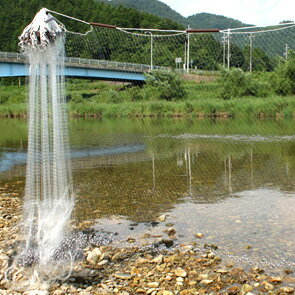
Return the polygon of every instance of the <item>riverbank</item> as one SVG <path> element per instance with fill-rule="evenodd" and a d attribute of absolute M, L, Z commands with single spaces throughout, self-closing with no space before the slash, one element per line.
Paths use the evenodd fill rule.
<path fill-rule="evenodd" d="M 295 96 L 279 96 L 272 93 L 266 97 L 259 97 L 247 96 L 225 100 L 220 97 L 221 87 L 220 83 L 213 81 L 198 82 L 192 81 L 185 81 L 184 86 L 186 93 L 185 98 L 169 101 L 160 99 L 157 89 L 149 87 L 143 87 L 112 83 L 108 83 L 97 81 L 90 82 L 73 80 L 67 83 L 67 101 L 68 111 L 71 117 L 117 118 L 171 117 L 192 118 L 214 117 L 225 118 L 233 117 L 238 118 L 248 117 L 251 118 L 295 118 Z M 27 91 L 26 86 L 0 86 L 0 117 L 27 117 L 27 112 L 26 95 Z"/>
<path fill-rule="evenodd" d="M 26 271 L 18 269 L 9 273 L 14 279 L 14 285 L 5 279 L 6 272 L 10 266 L 15 254 L 15 250 L 21 239 L 18 226 L 21 216 L 23 183 L 19 181 L 12 181 L 8 183 L 0 183 L 0 242 L 1 246 L 0 267 L 0 294 L 51 295 L 79 294 L 81 295 L 112 294 L 130 295 L 139 294 L 165 295 L 214 294 L 240 294 L 244 295 L 259 294 L 294 294 L 295 278 L 291 269 L 282 269 L 280 273 L 269 274 L 259 267 L 242 268 L 239 263 L 221 259 L 218 254 L 218 246 L 211 244 L 202 245 L 202 233 L 196 233 L 196 242 L 181 245 L 173 248 L 173 224 L 168 229 L 168 238 L 156 244 L 139 247 L 134 239 L 126 238 L 127 247 L 118 247 L 112 243 L 105 245 L 97 244 L 93 242 L 82 249 L 83 259 L 76 262 L 70 275 L 65 281 L 56 281 L 49 285 L 36 285 L 34 291 L 25 290 L 21 291 L 12 290 L 12 285 L 17 289 L 27 281 Z M 86 231 L 91 223 L 86 221 L 77 225 L 77 229 Z M 156 222 L 165 222 L 165 216 L 159 216 Z"/>

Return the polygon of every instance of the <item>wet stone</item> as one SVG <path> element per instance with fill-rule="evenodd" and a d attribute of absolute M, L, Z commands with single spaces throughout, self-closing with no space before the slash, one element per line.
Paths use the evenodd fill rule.
<path fill-rule="evenodd" d="M 262 282 L 262 284 L 265 290 L 270 291 L 274 290 L 274 286 L 268 282 L 267 281 L 263 281 L 265 282 Z"/>
<path fill-rule="evenodd" d="M 244 295 L 249 294 L 249 291 L 250 293 L 253 289 L 253 288 L 252 286 L 248 284 L 244 284 L 241 289 L 240 295 Z"/>
<path fill-rule="evenodd" d="M 232 287 L 231 287 L 227 289 L 228 295 L 234 295 L 238 294 L 240 290 L 239 287 L 235 286 L 234 286 Z"/>
<path fill-rule="evenodd" d="M 172 247 L 174 243 L 175 242 L 171 239 L 162 239 L 161 242 L 163 244 L 168 248 Z"/>
<path fill-rule="evenodd" d="M 126 280 L 130 280 L 132 277 L 133 276 L 129 273 L 115 273 L 115 277 L 119 279 Z"/>

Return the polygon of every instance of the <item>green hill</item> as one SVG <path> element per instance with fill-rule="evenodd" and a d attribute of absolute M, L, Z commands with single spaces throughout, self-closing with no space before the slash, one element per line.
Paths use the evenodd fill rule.
<path fill-rule="evenodd" d="M 14 1 L 0 1 L 0 51 L 18 51 L 18 37 L 22 31 L 32 20 L 35 14 L 43 7 L 74 17 L 91 22 L 91 21 L 116 25 L 124 27 L 145 27 L 167 29 L 165 28 L 179 29 L 183 28 L 181 25 L 169 19 L 165 19 L 154 15 L 139 11 L 133 8 L 120 6 L 114 6 L 107 3 L 100 3 L 94 0 L 61 0 L 57 1 L 53 0 L 16 0 Z M 73 31 L 84 31 L 90 29 L 81 23 L 70 21 L 66 18 L 58 17 L 66 26 L 69 29 Z"/>
<path fill-rule="evenodd" d="M 220 15 L 218 15 L 207 13 L 198 13 L 187 18 L 187 22 L 189 23 L 192 28 L 209 28 L 220 29 L 235 28 L 249 26 L 251 25 L 243 23 L 242 22 L 237 20 Z"/>
<path fill-rule="evenodd" d="M 170 19 L 180 24 L 187 25 L 187 22 L 186 18 L 174 10 L 169 7 L 169 6 L 162 2 L 157 0 L 96 0 L 99 2 L 106 2 L 115 5 L 122 5 L 122 6 L 134 8 L 140 11 L 148 13 L 164 18 Z"/>
<path fill-rule="evenodd" d="M 158 0 L 96 0 L 99 2 L 104 2 L 109 3 L 115 5 L 120 5 L 126 7 L 131 7 L 143 12 L 146 12 L 160 17 L 167 18 L 185 26 L 186 28 L 189 23 L 191 28 L 202 28 L 207 29 L 212 28 L 223 29 L 240 27 L 249 26 L 248 24 L 245 24 L 237 20 L 220 15 L 218 15 L 207 13 L 201 13 L 195 14 L 186 18 L 179 13 L 172 9 L 164 3 Z"/>

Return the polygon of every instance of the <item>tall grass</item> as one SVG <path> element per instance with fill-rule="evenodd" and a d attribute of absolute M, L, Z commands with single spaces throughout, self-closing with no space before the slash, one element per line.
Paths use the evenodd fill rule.
<path fill-rule="evenodd" d="M 253 93 L 247 96 L 245 95 L 228 99 L 222 99 L 221 93 L 224 91 L 224 84 L 217 80 L 213 81 L 197 83 L 193 81 L 184 82 L 183 86 L 186 94 L 183 98 L 179 98 L 171 101 L 161 98 L 161 91 L 154 86 L 135 86 L 130 87 L 120 84 L 111 84 L 98 81 L 91 82 L 84 80 L 73 80 L 67 82 L 67 95 L 69 115 L 76 117 L 118 118 L 139 117 L 205 117 L 220 116 L 225 117 L 229 116 L 240 117 L 271 117 L 282 116 L 291 118 L 295 112 L 295 95 L 281 96 L 272 91 L 266 96 L 253 96 Z M 11 117 L 25 116 L 27 111 L 26 106 L 26 95 L 27 91 L 26 87 L 10 86 L 0 86 L 0 116 Z M 265 73 L 265 80 L 270 77 L 272 73 Z"/>

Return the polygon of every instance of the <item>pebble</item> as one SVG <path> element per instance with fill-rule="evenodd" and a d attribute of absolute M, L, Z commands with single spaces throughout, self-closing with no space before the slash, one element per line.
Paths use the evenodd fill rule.
<path fill-rule="evenodd" d="M 174 243 L 172 239 L 162 239 L 161 242 L 162 243 L 168 248 L 172 247 Z"/>
<path fill-rule="evenodd" d="M 91 264 L 96 264 L 100 260 L 102 253 L 99 248 L 96 248 L 91 251 L 87 253 L 87 255 L 86 260 Z"/>
<path fill-rule="evenodd" d="M 253 290 L 253 287 L 252 286 L 248 284 L 244 284 L 241 289 L 240 294 L 241 295 L 246 295 Z"/>
<path fill-rule="evenodd" d="M 272 282 L 277 283 L 282 282 L 283 279 L 280 277 L 271 277 L 269 280 L 269 282 Z"/>
<path fill-rule="evenodd" d="M 278 290 L 282 293 L 293 294 L 294 292 L 294 288 L 292 287 L 284 286 L 286 287 L 282 287 Z"/>
<path fill-rule="evenodd" d="M 183 269 L 181 268 L 177 268 L 174 270 L 174 274 L 178 277 L 186 277 L 187 276 L 187 272 Z"/>
<path fill-rule="evenodd" d="M 150 288 L 158 288 L 159 286 L 159 282 L 150 282 L 146 285 Z"/>
<path fill-rule="evenodd" d="M 26 291 L 25 290 L 24 295 L 47 295 L 50 293 L 46 290 L 32 290 L 30 291 Z"/>
<path fill-rule="evenodd" d="M 268 282 L 267 281 L 263 281 L 262 284 L 265 290 L 270 291 L 274 290 L 274 286 Z"/>
<path fill-rule="evenodd" d="M 196 289 L 187 289 L 182 291 L 181 290 L 180 295 L 190 295 L 197 294 L 195 295 L 199 294 L 198 290 Z"/>
<path fill-rule="evenodd" d="M 197 233 L 196 232 L 195 237 L 200 239 L 204 237 L 204 234 L 202 233 Z"/>
<path fill-rule="evenodd" d="M 202 285 L 207 285 L 212 283 L 214 281 L 210 279 L 203 279 L 205 280 L 201 280 L 200 283 Z"/>
<path fill-rule="evenodd" d="M 175 229 L 171 227 L 172 228 L 168 228 L 166 231 L 167 233 L 170 237 L 175 235 L 176 234 L 176 230 Z"/>
<path fill-rule="evenodd" d="M 154 258 L 153 258 L 152 262 L 155 263 L 159 264 L 163 262 L 163 255 L 159 255 L 157 256 Z"/>
<path fill-rule="evenodd" d="M 158 221 L 163 222 L 167 221 L 166 220 L 166 215 L 162 215 L 158 217 Z"/>
<path fill-rule="evenodd" d="M 228 288 L 227 292 L 228 290 L 228 293 L 226 294 L 231 295 L 235 295 L 239 293 L 239 287 L 235 286 Z"/>
<path fill-rule="evenodd" d="M 225 274 L 229 272 L 228 270 L 224 269 L 219 269 L 215 271 L 218 273 Z"/>
<path fill-rule="evenodd" d="M 294 273 L 293 272 L 293 271 L 289 269 L 284 269 L 286 270 L 283 270 L 285 274 L 289 275 Z"/>
<path fill-rule="evenodd" d="M 115 273 L 115 277 L 119 279 L 126 280 L 128 280 L 132 278 L 132 275 L 129 273 Z"/>

